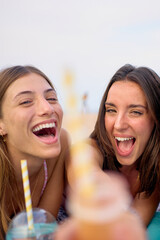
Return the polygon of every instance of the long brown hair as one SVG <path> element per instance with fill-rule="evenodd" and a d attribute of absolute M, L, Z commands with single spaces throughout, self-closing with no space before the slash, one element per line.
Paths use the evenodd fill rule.
<path fill-rule="evenodd" d="M 5 199 L 6 201 L 7 189 L 8 191 L 9 189 L 11 198 L 10 197 L 10 202 L 13 208 L 14 213 L 16 214 L 13 203 L 16 199 L 17 204 L 20 211 L 24 209 L 24 200 L 20 198 L 21 195 L 17 193 L 19 192 L 14 173 L 14 171 L 7 149 L 7 145 L 3 136 L 0 136 L 0 240 L 4 239 L 6 232 L 7 232 L 8 224 L 11 220 L 7 213 L 6 208 L 6 204 Z M 5 69 L 0 72 L 0 118 L 3 118 L 2 114 L 2 110 L 3 98 L 8 87 L 15 81 L 21 77 L 28 75 L 32 73 L 35 73 L 43 77 L 49 84 L 53 89 L 53 86 L 51 82 L 48 78 L 43 72 L 36 68 L 32 66 L 14 66 Z"/>
<path fill-rule="evenodd" d="M 110 81 L 106 89 L 102 98 L 100 106 L 97 120 L 93 131 L 90 136 L 91 138 L 96 140 L 98 148 L 99 148 L 103 156 L 104 160 L 103 168 L 106 169 L 119 171 L 121 166 L 117 160 L 113 149 L 106 132 L 104 119 L 105 117 L 105 102 L 108 95 L 109 90 L 114 82 L 128 80 L 136 83 L 140 86 L 143 91 L 145 95 L 149 110 L 155 123 L 154 128 L 152 132 L 146 147 L 143 153 L 140 157 L 138 163 L 137 169 L 140 175 L 140 182 L 139 193 L 146 192 L 146 196 L 150 196 L 152 194 L 159 179 L 160 169 L 159 170 L 160 158 L 160 78 L 152 69 L 145 67 L 139 67 L 137 68 L 131 65 L 127 64 L 120 68 L 114 75 Z"/>

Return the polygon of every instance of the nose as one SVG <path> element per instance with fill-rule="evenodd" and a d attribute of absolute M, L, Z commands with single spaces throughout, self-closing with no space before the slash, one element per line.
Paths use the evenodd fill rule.
<path fill-rule="evenodd" d="M 53 114 L 54 110 L 54 109 L 53 105 L 48 102 L 45 98 L 40 98 L 38 101 L 36 108 L 37 108 L 37 112 L 39 116 L 47 115 L 49 116 Z"/>
<path fill-rule="evenodd" d="M 127 129 L 129 124 L 128 120 L 126 116 L 122 114 L 118 114 L 116 117 L 114 124 L 114 128 L 117 130 L 121 131 Z"/>

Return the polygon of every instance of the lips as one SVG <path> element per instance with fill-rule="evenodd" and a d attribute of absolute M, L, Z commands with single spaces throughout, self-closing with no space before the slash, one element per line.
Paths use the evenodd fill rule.
<path fill-rule="evenodd" d="M 39 141 L 41 141 L 47 144 L 55 143 L 57 141 L 57 137 L 56 134 L 57 136 L 56 126 L 55 122 L 50 122 L 52 123 L 45 123 L 37 125 L 32 129 L 33 134 L 41 140 Z"/>
<path fill-rule="evenodd" d="M 115 137 L 117 150 L 120 155 L 127 156 L 132 152 L 134 145 L 136 139 L 133 137 Z"/>
<path fill-rule="evenodd" d="M 41 136 L 45 137 L 43 136 L 48 136 L 50 135 L 55 136 L 56 131 L 55 127 L 55 123 L 47 123 L 45 124 L 41 124 L 37 126 L 34 128 L 33 127 L 33 132 L 36 136 L 41 137 Z"/>

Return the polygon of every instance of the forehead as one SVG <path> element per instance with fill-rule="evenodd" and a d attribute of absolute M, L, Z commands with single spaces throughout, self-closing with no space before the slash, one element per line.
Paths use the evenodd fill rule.
<path fill-rule="evenodd" d="M 18 92 L 25 91 L 32 91 L 34 92 L 39 91 L 43 91 L 49 88 L 52 88 L 45 78 L 40 75 L 39 75 L 35 73 L 31 73 L 19 78 L 12 83 L 9 87 L 6 92 L 6 94 L 8 93 L 17 94 Z"/>
<path fill-rule="evenodd" d="M 110 88 L 108 93 L 107 100 L 107 101 L 112 100 L 125 101 L 137 101 L 135 102 L 141 101 L 146 102 L 146 98 L 144 92 L 140 86 L 140 85 L 134 82 L 126 80 L 122 81 L 118 81 L 114 83 L 113 84 Z"/>

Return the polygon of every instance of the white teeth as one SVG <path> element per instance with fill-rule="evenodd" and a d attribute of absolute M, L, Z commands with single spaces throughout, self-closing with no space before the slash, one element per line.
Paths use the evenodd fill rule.
<path fill-rule="evenodd" d="M 133 137 L 128 138 L 116 137 L 115 138 L 116 140 L 121 141 L 125 141 L 133 139 Z"/>
<path fill-rule="evenodd" d="M 55 127 L 55 123 L 49 123 L 45 124 L 42 124 L 34 128 L 33 131 L 34 132 L 38 131 L 45 128 L 54 128 Z"/>

